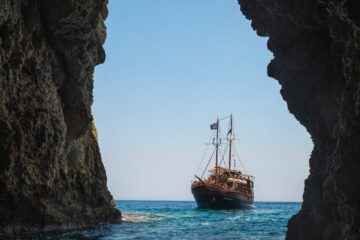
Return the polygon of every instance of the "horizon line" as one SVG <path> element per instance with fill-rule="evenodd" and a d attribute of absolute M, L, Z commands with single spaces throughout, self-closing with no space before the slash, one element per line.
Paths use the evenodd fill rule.
<path fill-rule="evenodd" d="M 195 200 L 168 200 L 150 199 L 145 200 L 143 199 L 115 199 L 115 201 L 148 201 L 159 202 L 163 201 L 172 202 L 195 202 Z M 260 201 L 255 201 L 253 202 L 264 203 L 301 203 L 304 201 L 270 201 L 258 200 Z"/>

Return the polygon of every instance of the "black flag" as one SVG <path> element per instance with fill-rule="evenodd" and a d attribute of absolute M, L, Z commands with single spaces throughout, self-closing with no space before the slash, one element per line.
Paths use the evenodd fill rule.
<path fill-rule="evenodd" d="M 211 123 L 210 128 L 211 130 L 218 129 L 218 123 L 217 122 L 212 124 Z"/>

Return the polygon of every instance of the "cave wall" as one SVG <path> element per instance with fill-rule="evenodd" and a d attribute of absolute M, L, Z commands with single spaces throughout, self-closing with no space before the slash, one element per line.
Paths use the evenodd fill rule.
<path fill-rule="evenodd" d="M 351 240 L 360 239 L 360 153 L 360 75 L 360 1 L 354 0 L 238 0 L 241 10 L 246 17 L 251 20 L 251 24 L 258 35 L 268 37 L 268 48 L 275 56 L 268 66 L 268 75 L 278 80 L 281 86 L 281 95 L 287 103 L 289 110 L 311 135 L 314 145 L 310 160 L 310 174 L 306 180 L 301 211 L 289 220 L 286 239 L 291 240 L 342 239 Z"/>
<path fill-rule="evenodd" d="M 0 233 L 15 233 L 23 231 L 41 231 L 89 226 L 104 222 L 120 221 L 121 213 L 114 208 L 114 201 L 107 188 L 105 170 L 103 166 L 97 141 L 97 136 L 91 111 L 94 67 L 105 61 L 105 54 L 102 46 L 106 37 L 104 21 L 107 16 L 107 0 L 0 0 Z"/>

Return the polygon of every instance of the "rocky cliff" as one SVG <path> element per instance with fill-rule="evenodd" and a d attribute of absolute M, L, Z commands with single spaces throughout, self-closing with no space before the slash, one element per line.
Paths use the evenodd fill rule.
<path fill-rule="evenodd" d="M 280 93 L 288 105 L 288 109 L 310 133 L 314 144 L 314 148 L 310 160 L 310 174 L 305 183 L 305 189 L 301 211 L 290 219 L 286 239 L 292 240 L 341 239 L 351 240 L 360 238 L 360 153 L 360 1 L 354 0 L 239 0 L 241 10 L 251 23 L 258 35 L 269 37 L 268 48 L 274 53 L 274 58 L 268 66 L 268 74 L 279 81 L 282 88 Z"/>
<path fill-rule="evenodd" d="M 121 214 L 114 207 L 114 201 L 106 186 L 106 176 L 98 146 L 96 132 L 91 112 L 94 66 L 105 61 L 105 54 L 102 46 L 106 36 L 104 20 L 107 16 L 106 0 L 0 0 L 0 232 L 39 231 L 87 226 L 105 222 L 119 221 Z"/>

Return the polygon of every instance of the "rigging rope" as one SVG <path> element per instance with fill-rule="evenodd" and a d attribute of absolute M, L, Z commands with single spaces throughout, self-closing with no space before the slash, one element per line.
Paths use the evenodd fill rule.
<path fill-rule="evenodd" d="M 235 145 L 234 147 L 234 151 L 238 159 L 238 160 L 240 163 L 243 169 L 245 174 L 246 174 L 246 170 L 244 166 L 244 165 L 240 159 L 240 157 L 237 151 Z"/>
<path fill-rule="evenodd" d="M 205 158 L 205 156 L 210 145 L 209 143 L 205 149 L 203 156 L 200 163 L 199 164 L 198 169 L 197 167 L 196 173 L 200 170 L 200 166 L 201 167 L 203 162 Z M 210 143 L 212 138 L 214 137 L 212 136 L 211 136 L 208 142 Z"/>
<path fill-rule="evenodd" d="M 220 168 L 222 161 L 224 163 L 225 167 L 227 167 L 226 163 L 224 159 L 225 159 L 225 155 L 228 148 L 228 145 L 227 145 L 222 155 L 222 156 L 219 166 Z"/>
<path fill-rule="evenodd" d="M 201 176 L 202 179 L 208 167 L 215 152 L 215 149 L 214 149 L 212 154 L 203 172 Z"/>

